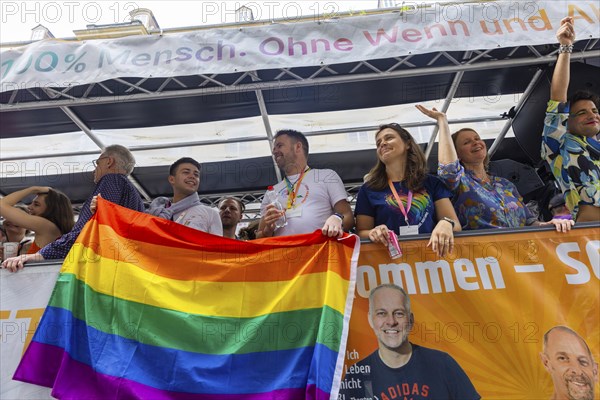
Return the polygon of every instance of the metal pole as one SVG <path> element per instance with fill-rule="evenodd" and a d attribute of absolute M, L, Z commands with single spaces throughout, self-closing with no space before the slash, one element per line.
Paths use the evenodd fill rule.
<path fill-rule="evenodd" d="M 459 71 L 455 76 L 441 109 L 442 112 L 446 113 L 453 98 L 464 75 L 464 71 Z M 429 157 L 436 139 L 439 128 L 437 124 L 436 124 L 433 130 L 431 137 L 427 146 L 425 150 L 425 159 L 427 160 Z"/>
<path fill-rule="evenodd" d="M 523 105 L 527 101 L 531 94 L 534 88 L 537 84 L 543 74 L 543 70 L 539 69 L 536 73 L 532 79 L 521 97 L 517 103 L 515 116 L 518 115 Z M 489 158 L 491 159 L 494 154 L 497 150 L 502 140 L 503 140 L 511 126 L 512 126 L 513 118 L 509 118 L 500 132 L 490 147 L 488 151 Z"/>
<path fill-rule="evenodd" d="M 91 130 L 75 113 L 75 112 L 68 107 L 61 106 L 60 109 L 82 130 L 96 145 L 102 149 L 106 147 L 98 137 Z M 133 184 L 142 196 L 148 201 L 152 200 L 148 193 L 144 190 L 140 183 L 132 176 L 128 174 L 127 179 Z"/>
<path fill-rule="evenodd" d="M 164 92 L 145 93 L 128 95 L 117 100 L 121 102 L 139 101 L 209 95 L 248 91 L 279 89 L 287 87 L 298 87 L 313 86 L 319 84 L 347 83 L 356 82 L 441 74 L 447 73 L 506 68 L 555 63 L 555 54 L 543 57 L 514 60 L 491 61 L 468 65 L 422 68 L 390 72 L 383 72 L 379 74 L 362 74 L 337 76 L 289 81 L 281 81 L 261 82 L 234 86 L 179 90 Z M 106 98 L 100 97 L 91 99 L 81 98 L 74 100 L 51 100 L 12 104 L 0 104 L 0 112 L 18 111 L 28 109 L 39 109 L 66 106 L 110 104 L 115 103 L 115 96 L 107 96 Z M 600 49 L 571 55 L 571 61 L 585 60 L 600 57 Z"/>
<path fill-rule="evenodd" d="M 269 145 L 269 152 L 271 152 L 273 148 L 274 139 L 272 130 L 266 105 L 262 91 L 259 89 L 255 91 L 257 99 L 258 104 L 264 126 L 266 132 Z M 281 181 L 283 178 L 281 174 L 280 170 L 273 158 L 273 163 L 275 171 L 278 181 Z M 254 82 L 259 81 L 256 71 L 250 75 L 253 81 Z"/>

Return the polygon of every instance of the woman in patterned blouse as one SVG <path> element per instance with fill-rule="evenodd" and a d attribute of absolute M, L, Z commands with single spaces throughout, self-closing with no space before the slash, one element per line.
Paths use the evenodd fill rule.
<path fill-rule="evenodd" d="M 434 108 L 429 109 L 417 104 L 416 107 L 424 114 L 436 120 L 439 126 L 438 175 L 454 194 L 453 203 L 463 229 L 511 228 L 532 225 L 542 226 L 547 225 L 555 225 L 558 232 L 565 232 L 571 229 L 572 221 L 556 219 L 548 222 L 541 222 L 536 219 L 524 204 L 522 198 L 514 184 L 504 178 L 492 175 L 487 170 L 489 160 L 486 145 L 475 130 L 468 128 L 461 129 L 451 136 L 446 115 Z"/>

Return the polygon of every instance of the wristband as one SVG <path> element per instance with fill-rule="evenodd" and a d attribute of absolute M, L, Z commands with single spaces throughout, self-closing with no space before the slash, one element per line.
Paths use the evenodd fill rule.
<path fill-rule="evenodd" d="M 558 54 L 567 53 L 572 53 L 573 49 L 573 45 L 571 44 L 569 45 L 560 45 L 559 47 Z"/>
<path fill-rule="evenodd" d="M 342 221 L 342 224 L 344 220 L 344 216 L 342 214 L 338 213 L 333 213 L 332 215 L 337 217 L 341 219 L 340 220 Z"/>
<path fill-rule="evenodd" d="M 441 220 L 441 221 L 445 221 L 451 224 L 451 225 L 453 229 L 455 225 L 455 221 L 452 219 L 447 217 L 443 217 Z"/>

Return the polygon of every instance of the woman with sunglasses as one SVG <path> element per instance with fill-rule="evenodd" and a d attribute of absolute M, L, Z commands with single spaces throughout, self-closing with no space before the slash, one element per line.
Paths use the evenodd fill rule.
<path fill-rule="evenodd" d="M 408 132 L 397 123 L 381 125 L 376 133 L 377 163 L 365 177 L 365 182 L 359 191 L 355 208 L 357 232 L 359 236 L 387 246 L 390 230 L 401 236 L 432 233 L 428 246 L 441 257 L 453 251 L 454 244 L 453 231 L 461 231 L 455 212 L 449 199 L 451 193 L 438 178 L 427 174 L 425 157 L 421 149 Z"/>
<path fill-rule="evenodd" d="M 74 224 L 74 216 L 69 198 L 61 192 L 48 187 L 34 186 L 11 193 L 0 200 L 0 215 L 14 224 L 35 232 L 35 240 L 26 254 L 32 254 L 37 252 L 41 248 L 71 230 Z M 25 213 L 13 206 L 23 199 L 31 195 L 35 195 L 34 199 L 27 207 L 29 213 Z"/>
<path fill-rule="evenodd" d="M 555 219 L 548 222 L 541 222 L 537 220 L 525 205 L 516 187 L 507 179 L 493 175 L 488 172 L 489 159 L 485 143 L 474 129 L 464 128 L 451 135 L 445 113 L 441 112 L 434 108 L 429 109 L 418 104 L 416 107 L 424 114 L 437 121 L 439 129 L 438 175 L 454 194 L 453 201 L 455 209 L 463 229 L 481 229 L 511 227 L 555 225 L 558 232 L 565 232 L 571 229 L 574 221 Z"/>

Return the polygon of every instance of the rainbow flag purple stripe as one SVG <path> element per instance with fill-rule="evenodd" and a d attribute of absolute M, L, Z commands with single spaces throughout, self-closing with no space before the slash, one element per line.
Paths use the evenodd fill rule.
<path fill-rule="evenodd" d="M 359 243 L 354 235 L 339 241 L 325 238 L 319 233 L 242 243 L 207 234 L 100 200 L 98 211 L 85 227 L 64 263 L 48 306 L 13 379 L 53 388 L 52 395 L 62 399 L 102 398 L 117 399 L 329 399 L 336 397 L 342 372 L 350 311 L 352 303 Z"/>

